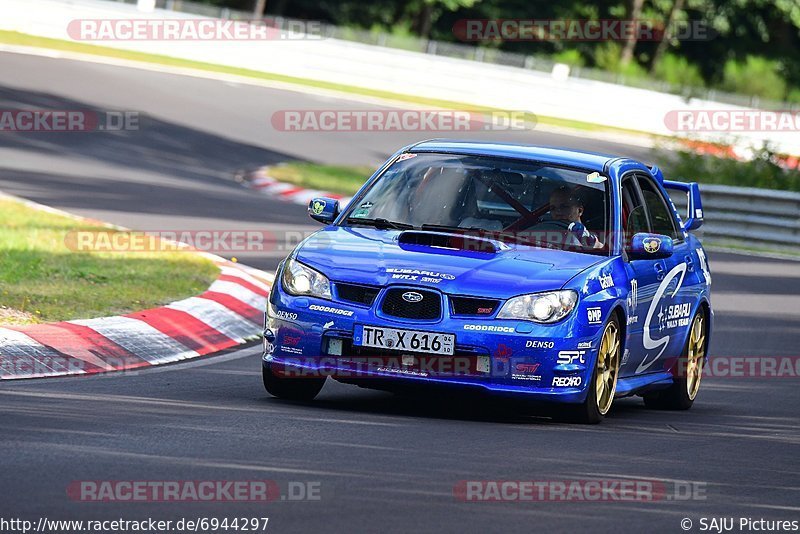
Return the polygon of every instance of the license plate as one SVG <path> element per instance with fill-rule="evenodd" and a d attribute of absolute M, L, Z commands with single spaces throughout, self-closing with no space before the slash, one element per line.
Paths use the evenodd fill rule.
<path fill-rule="evenodd" d="M 356 325 L 353 345 L 386 349 L 433 354 L 454 355 L 455 335 L 412 330 L 398 329 L 361 325 Z"/>

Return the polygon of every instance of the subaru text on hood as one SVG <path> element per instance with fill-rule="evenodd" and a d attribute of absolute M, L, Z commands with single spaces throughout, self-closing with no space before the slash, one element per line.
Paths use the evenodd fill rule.
<path fill-rule="evenodd" d="M 309 400 L 318 394 L 328 376 L 339 381 L 390 390 L 422 385 L 479 390 L 558 404 L 557 415 L 581 422 L 598 422 L 608 413 L 615 398 L 640 394 L 650 408 L 689 409 L 698 393 L 712 322 L 709 267 L 700 241 L 688 232 L 701 226 L 704 217 L 697 184 L 666 181 L 660 170 L 630 159 L 566 150 L 518 145 L 434 140 L 406 147 L 391 157 L 363 186 L 342 212 L 334 199 L 318 198 L 309 202 L 309 215 L 327 226 L 301 242 L 279 266 L 265 315 L 263 377 L 266 390 L 277 397 Z M 681 217 L 666 190 L 678 192 L 687 208 Z"/>

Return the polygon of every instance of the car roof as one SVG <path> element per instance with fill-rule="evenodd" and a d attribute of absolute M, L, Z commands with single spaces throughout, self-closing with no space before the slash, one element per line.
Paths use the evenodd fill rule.
<path fill-rule="evenodd" d="M 434 139 L 417 143 L 409 148 L 409 152 L 431 152 L 504 157 L 522 159 L 573 167 L 595 171 L 603 171 L 608 163 L 621 157 L 613 155 L 563 148 L 510 143 L 439 139 Z"/>

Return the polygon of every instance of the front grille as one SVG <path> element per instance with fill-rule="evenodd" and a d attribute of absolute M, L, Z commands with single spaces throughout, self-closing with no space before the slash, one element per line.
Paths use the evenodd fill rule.
<path fill-rule="evenodd" d="M 499 305 L 500 301 L 492 299 L 488 299 L 468 297 L 451 297 L 451 302 L 454 315 L 465 315 L 488 316 L 494 313 Z"/>
<path fill-rule="evenodd" d="M 339 299 L 364 305 L 371 306 L 375 299 L 379 291 L 379 288 L 349 284 L 337 283 L 336 286 L 337 294 Z"/>
<path fill-rule="evenodd" d="M 412 319 L 427 320 L 438 319 L 441 315 L 441 298 L 439 293 L 431 291 L 403 288 L 392 288 L 387 291 L 383 301 L 381 309 L 383 313 L 389 316 Z M 403 298 L 403 294 L 414 293 L 421 295 L 423 297 L 417 302 L 410 302 Z"/>
<path fill-rule="evenodd" d="M 477 365 L 479 356 L 489 356 L 484 350 L 476 350 L 470 347 L 456 347 L 453 356 L 435 355 L 423 353 L 406 353 L 399 351 L 352 345 L 352 340 L 346 339 L 343 342 L 343 355 L 339 357 L 340 367 L 351 370 L 344 373 L 344 378 L 350 377 L 359 378 L 359 373 L 366 373 L 373 372 L 382 367 L 402 370 L 406 373 L 397 373 L 398 377 L 415 375 L 411 371 L 418 371 L 415 376 L 426 376 L 438 378 L 449 378 L 468 379 L 472 381 L 489 381 L 493 378 L 490 373 L 479 372 Z M 403 355 L 414 357 L 414 363 L 410 365 L 403 365 Z"/>

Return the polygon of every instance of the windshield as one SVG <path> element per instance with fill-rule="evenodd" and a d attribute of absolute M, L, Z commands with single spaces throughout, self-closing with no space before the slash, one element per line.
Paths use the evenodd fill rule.
<path fill-rule="evenodd" d="M 607 254 L 608 248 L 602 237 L 608 235 L 608 198 L 605 178 L 597 173 L 508 159 L 444 154 L 404 154 L 347 210 L 342 225 L 367 225 L 382 228 L 471 233 L 511 242 L 601 254 Z"/>

